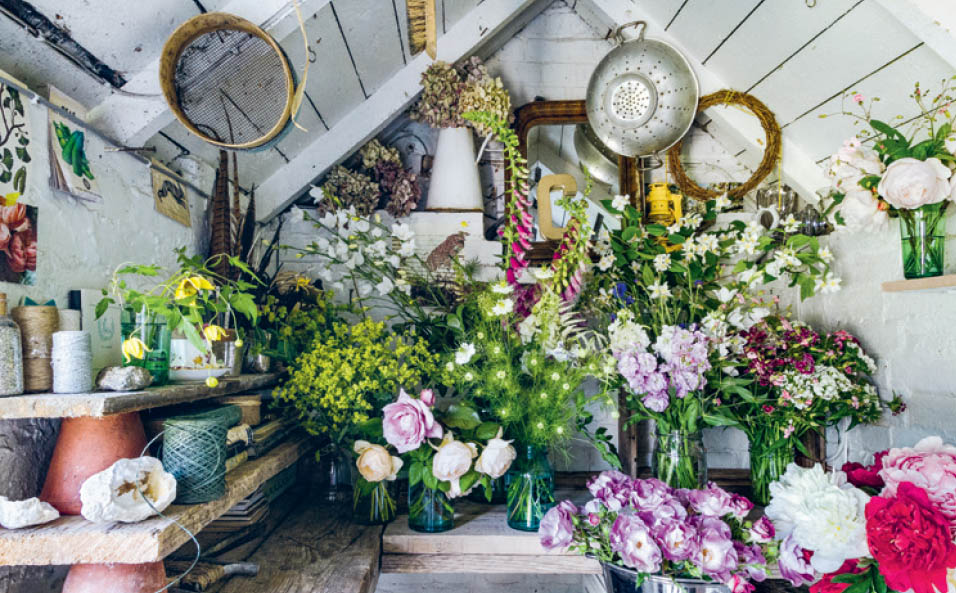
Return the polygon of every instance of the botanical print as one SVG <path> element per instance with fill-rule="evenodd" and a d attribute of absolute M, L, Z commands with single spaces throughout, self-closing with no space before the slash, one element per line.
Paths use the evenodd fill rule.
<path fill-rule="evenodd" d="M 27 114 L 19 91 L 5 84 L 0 83 L 0 202 L 5 198 L 15 200 L 25 192 L 29 166 L 31 159 L 28 149 L 30 141 Z"/>
<path fill-rule="evenodd" d="M 151 175 L 154 201 L 157 212 L 180 223 L 187 227 L 191 227 L 191 222 L 189 206 L 189 198 L 183 183 L 165 171 L 161 170 L 155 165 L 151 169 Z"/>
<path fill-rule="evenodd" d="M 20 203 L 5 202 L 0 208 L 0 281 L 32 285 L 36 283 L 37 249 L 37 228 L 38 208 Z"/>

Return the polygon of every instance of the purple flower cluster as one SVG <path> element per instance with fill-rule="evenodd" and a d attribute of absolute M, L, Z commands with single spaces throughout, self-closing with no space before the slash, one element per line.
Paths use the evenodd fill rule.
<path fill-rule="evenodd" d="M 671 389 L 675 396 L 682 399 L 689 393 L 700 389 L 704 383 L 703 374 L 711 368 L 709 357 L 709 338 L 693 326 L 689 329 L 676 326 L 664 326 L 650 350 L 636 350 L 621 353 L 618 358 L 618 370 L 634 393 L 644 394 L 642 400 L 645 406 L 652 411 L 662 413 L 669 407 Z"/>
<path fill-rule="evenodd" d="M 667 573 L 677 577 L 683 574 L 702 574 L 714 581 L 728 585 L 734 593 L 750 593 L 753 589 L 752 581 L 762 581 L 767 577 L 764 547 L 772 542 L 774 534 L 773 525 L 764 518 L 751 525 L 743 521 L 754 505 L 744 497 L 726 492 L 712 483 L 702 490 L 673 489 L 658 479 L 634 479 L 618 471 L 605 471 L 588 481 L 588 490 L 594 498 L 581 509 L 566 501 L 551 509 L 541 521 L 541 545 L 548 549 L 566 549 L 574 544 L 584 553 L 607 548 L 614 554 L 611 560 L 646 574 Z"/>

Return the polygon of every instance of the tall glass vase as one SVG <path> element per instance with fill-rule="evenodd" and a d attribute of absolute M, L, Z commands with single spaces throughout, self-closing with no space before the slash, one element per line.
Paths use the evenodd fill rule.
<path fill-rule="evenodd" d="M 158 386 L 165 385 L 169 380 L 170 365 L 171 333 L 165 319 L 155 314 L 143 313 L 138 314 L 128 307 L 121 312 L 121 334 L 124 341 L 132 337 L 142 340 L 145 346 L 145 350 L 142 359 L 132 358 L 127 362 L 124 361 L 124 366 L 137 366 L 145 368 L 153 377 L 152 386 Z"/>
<path fill-rule="evenodd" d="M 706 452 L 702 440 L 701 432 L 686 432 L 676 431 L 672 432 L 659 433 L 656 439 L 652 462 L 653 473 L 656 477 L 674 488 L 684 488 L 695 489 L 704 487 L 707 482 Z"/>
<path fill-rule="evenodd" d="M 931 204 L 910 210 L 899 210 L 903 269 L 905 278 L 922 278 L 942 275 L 944 262 L 945 226 L 944 214 L 948 200 L 935 204 Z"/>
<path fill-rule="evenodd" d="M 312 482 L 315 488 L 314 494 L 320 501 L 331 504 L 342 504 L 353 500 L 353 475 L 354 461 L 345 450 L 335 449 L 318 457 L 315 470 L 312 476 Z"/>
<path fill-rule="evenodd" d="M 409 506 L 409 526 L 412 530 L 429 533 L 443 532 L 452 529 L 454 525 L 454 508 L 451 501 L 439 488 L 427 488 L 422 479 L 412 486 L 410 483 L 408 500 Z"/>
<path fill-rule="evenodd" d="M 507 491 L 508 525 L 514 529 L 525 531 L 537 531 L 542 517 L 555 504 L 554 489 L 554 471 L 549 462 L 546 448 L 519 444 L 516 448 L 517 455 L 505 477 Z"/>
<path fill-rule="evenodd" d="M 353 491 L 353 521 L 360 524 L 369 525 L 383 525 L 393 520 L 396 516 L 397 482 L 385 480 L 377 482 L 370 482 L 362 477 L 358 477 Z"/>
<path fill-rule="evenodd" d="M 777 480 L 784 474 L 789 463 L 794 462 L 794 447 L 790 440 L 768 442 L 763 438 L 756 438 L 750 441 L 750 457 L 752 500 L 756 504 L 766 506 L 770 501 L 769 485 Z"/>

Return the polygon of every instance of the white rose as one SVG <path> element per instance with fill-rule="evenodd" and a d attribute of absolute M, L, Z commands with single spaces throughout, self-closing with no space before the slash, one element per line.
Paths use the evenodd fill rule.
<path fill-rule="evenodd" d="M 498 433 L 495 438 L 489 440 L 475 464 L 475 468 L 478 472 L 489 476 L 494 479 L 502 477 L 508 470 L 516 457 L 516 450 L 510 445 L 511 441 L 501 439 L 503 431 L 500 427 Z"/>
<path fill-rule="evenodd" d="M 384 480 L 394 481 L 403 464 L 401 458 L 391 456 L 383 446 L 373 444 L 363 440 L 357 440 L 354 445 L 354 450 L 359 456 L 356 464 L 362 477 L 370 482 L 380 482 Z"/>
<path fill-rule="evenodd" d="M 848 191 L 839 207 L 839 212 L 849 231 L 875 231 L 886 227 L 888 220 L 888 213 L 880 208 L 880 202 L 868 190 Z"/>
<path fill-rule="evenodd" d="M 432 473 L 438 480 L 450 482 L 451 488 L 447 494 L 448 498 L 455 498 L 464 494 L 460 488 L 460 479 L 471 469 L 472 459 L 478 455 L 476 445 L 472 443 L 465 443 L 455 440 L 447 433 L 444 441 L 440 446 L 434 456 L 432 464 Z"/>
<path fill-rule="evenodd" d="M 887 168 L 877 188 L 880 195 L 895 207 L 903 209 L 913 209 L 924 205 L 937 203 L 947 198 L 951 190 L 949 182 L 951 171 L 936 158 L 932 158 L 922 161 L 912 158 L 904 158 L 893 162 Z"/>
<path fill-rule="evenodd" d="M 859 139 L 853 138 L 846 141 L 836 154 L 830 157 L 827 174 L 831 178 L 832 188 L 842 192 L 849 192 L 859 189 L 858 183 L 862 178 L 867 176 L 878 175 L 882 172 L 884 167 L 877 154 L 873 151 L 862 147 Z"/>

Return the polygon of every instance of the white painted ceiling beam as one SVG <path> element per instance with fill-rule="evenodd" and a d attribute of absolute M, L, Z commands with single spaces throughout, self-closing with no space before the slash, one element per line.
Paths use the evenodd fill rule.
<path fill-rule="evenodd" d="M 637 20 L 646 20 L 649 25 L 647 37 L 659 39 L 677 47 L 687 58 L 698 77 L 702 95 L 730 87 L 692 56 L 681 43 L 665 31 L 663 24 L 654 22 L 648 18 L 648 12 L 640 7 L 640 3 L 627 0 L 577 0 L 575 10 L 589 25 L 602 35 L 622 24 Z M 816 190 L 830 185 L 821 168 L 799 147 L 784 134 L 782 141 L 782 166 L 784 179 L 807 201 L 816 202 L 818 198 Z M 707 114 L 720 129 L 736 135 L 738 141 L 748 148 L 748 152 L 762 153 L 765 147 L 764 133 L 756 118 L 747 112 L 732 107 L 707 110 Z"/>
<path fill-rule="evenodd" d="M 956 12 L 952 3 L 944 0 L 876 0 L 880 5 L 902 24 L 952 66 L 956 68 Z"/>
<path fill-rule="evenodd" d="M 114 93 L 91 110 L 88 118 L 91 123 L 122 144 L 133 146 L 141 146 L 175 119 L 161 93 L 159 78 L 160 56 L 155 61 L 129 79 L 123 90 L 150 95 L 138 97 Z M 259 25 L 274 38 L 280 41 L 300 28 L 293 3 L 289 0 L 232 0 L 221 11 L 239 16 Z M 307 19 L 331 1 L 329 0 L 298 0 L 303 19 Z"/>
<path fill-rule="evenodd" d="M 413 59 L 366 100 L 357 106 L 347 115 L 261 184 L 257 192 L 257 211 L 261 222 L 271 220 L 308 189 L 311 184 L 329 169 L 339 163 L 379 132 L 395 117 L 407 108 L 419 93 L 421 75 L 432 61 L 423 52 Z M 455 62 L 474 53 L 499 34 L 508 35 L 518 21 L 532 18 L 547 6 L 549 0 L 484 0 L 438 39 L 438 59 L 450 62 Z"/>

